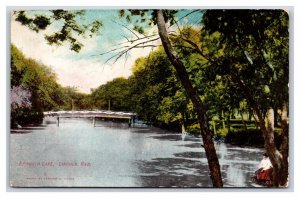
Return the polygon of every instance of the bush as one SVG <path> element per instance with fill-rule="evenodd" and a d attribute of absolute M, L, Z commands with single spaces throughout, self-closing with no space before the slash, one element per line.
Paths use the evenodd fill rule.
<path fill-rule="evenodd" d="M 187 133 L 191 134 L 192 135 L 199 135 L 200 133 L 200 128 L 199 124 L 193 124 L 187 127 Z"/>
<path fill-rule="evenodd" d="M 42 111 L 31 111 L 28 109 L 24 108 L 20 108 L 16 110 L 11 112 L 11 128 L 16 128 L 18 124 L 19 125 L 24 126 L 24 125 L 33 124 L 38 124 L 42 123 L 44 116 Z"/>
<path fill-rule="evenodd" d="M 243 130 L 231 131 L 227 134 L 225 138 L 225 142 L 228 143 L 235 145 L 242 146 L 246 146 L 263 147 L 264 145 L 264 140 L 263 135 L 261 131 L 256 129 L 249 129 L 247 130 Z M 280 140 L 278 133 L 275 132 L 274 137 L 275 135 L 275 141 L 278 148 L 279 148 Z"/>
<path fill-rule="evenodd" d="M 228 133 L 228 129 L 227 128 L 223 129 L 224 128 L 220 129 L 216 132 L 216 137 L 223 138 L 225 138 L 226 137 Z"/>

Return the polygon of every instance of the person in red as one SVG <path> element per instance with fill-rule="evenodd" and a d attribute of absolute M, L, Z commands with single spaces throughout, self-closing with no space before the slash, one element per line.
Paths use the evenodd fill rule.
<path fill-rule="evenodd" d="M 272 175 L 273 167 L 271 162 L 267 154 L 265 153 L 264 152 L 263 158 L 260 163 L 258 167 L 259 168 L 256 172 L 256 179 L 259 183 L 263 183 L 269 185 L 271 185 L 272 181 Z"/>

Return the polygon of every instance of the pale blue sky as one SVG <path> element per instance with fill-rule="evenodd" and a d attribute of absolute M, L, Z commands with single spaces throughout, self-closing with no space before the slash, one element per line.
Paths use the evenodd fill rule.
<path fill-rule="evenodd" d="M 120 19 L 118 15 L 118 10 L 86 10 L 85 16 L 78 21 L 85 23 L 89 23 L 95 20 L 99 20 L 104 24 L 98 35 L 92 38 L 80 39 L 84 45 L 80 53 L 70 51 L 68 45 L 60 46 L 49 46 L 44 39 L 44 35 L 49 33 L 57 28 L 59 24 L 54 24 L 45 31 L 40 31 L 38 34 L 21 25 L 12 18 L 11 25 L 11 39 L 12 43 L 22 50 L 25 55 L 35 59 L 51 67 L 57 74 L 59 83 L 65 86 L 73 86 L 82 92 L 89 93 L 91 88 L 95 88 L 117 77 L 123 77 L 127 78 L 131 73 L 131 68 L 138 57 L 147 55 L 152 50 L 149 48 L 140 48 L 131 51 L 126 62 L 124 57 L 119 59 L 115 64 L 110 63 L 104 63 L 114 54 L 110 53 L 105 55 L 100 56 L 96 55 L 108 51 L 114 48 L 120 43 L 126 41 L 125 36 L 131 39 L 136 37 L 131 32 L 119 24 L 123 24 L 127 27 L 132 28 L 132 24 L 127 23 L 125 19 Z M 179 25 L 199 25 L 202 14 L 198 12 L 190 15 L 184 19 L 180 20 Z M 183 10 L 177 14 L 178 19 L 184 16 L 193 10 Z M 156 27 L 152 27 L 147 31 L 156 31 Z M 173 29 L 177 27 L 174 24 Z M 155 45 L 160 44 L 156 42 Z"/>

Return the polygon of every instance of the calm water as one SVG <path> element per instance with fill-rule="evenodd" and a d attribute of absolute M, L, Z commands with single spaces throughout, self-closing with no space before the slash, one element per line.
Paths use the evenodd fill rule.
<path fill-rule="evenodd" d="M 56 186 L 97 187 L 212 187 L 204 151 L 201 146 L 202 140 L 193 136 L 182 137 L 181 134 L 174 134 L 155 128 L 128 128 L 128 124 L 120 123 L 97 121 L 95 128 L 90 119 L 61 119 L 59 128 L 53 118 L 46 118 L 43 125 L 35 127 L 29 127 L 12 133 L 10 137 L 10 170 L 11 186 Z M 250 177 L 256 169 L 263 150 L 251 148 L 243 148 L 217 143 L 216 147 L 220 161 L 225 187 L 253 187 Z"/>

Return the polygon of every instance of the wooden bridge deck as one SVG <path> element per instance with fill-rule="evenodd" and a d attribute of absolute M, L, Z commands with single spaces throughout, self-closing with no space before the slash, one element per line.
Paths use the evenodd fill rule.
<path fill-rule="evenodd" d="M 57 124 L 59 127 L 59 119 L 62 118 L 93 118 L 93 123 L 95 127 L 95 118 L 99 118 L 120 119 L 128 119 L 129 123 L 133 123 L 133 119 L 136 117 L 136 113 L 128 112 L 107 111 L 102 111 L 96 110 L 98 111 L 52 111 L 44 112 L 44 116 L 47 117 L 57 117 Z"/>
<path fill-rule="evenodd" d="M 47 111 L 49 112 L 44 112 L 44 115 L 47 116 L 56 117 L 75 118 L 91 118 L 95 117 L 100 118 L 114 118 L 127 119 L 131 119 L 136 116 L 136 113 L 128 112 L 107 111 L 106 111 Z"/>

